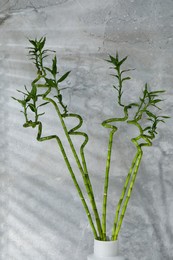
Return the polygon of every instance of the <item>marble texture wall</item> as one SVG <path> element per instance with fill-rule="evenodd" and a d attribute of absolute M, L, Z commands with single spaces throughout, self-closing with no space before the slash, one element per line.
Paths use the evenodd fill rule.
<path fill-rule="evenodd" d="M 86 259 L 87 255 L 92 252 L 93 238 L 82 206 L 56 144 L 52 141 L 43 143 L 36 142 L 35 138 L 37 133 L 36 129 L 26 129 L 22 127 L 24 120 L 18 104 L 12 100 L 10 96 L 17 96 L 16 89 L 22 89 L 24 85 L 28 86 L 35 75 L 35 70 L 27 56 L 28 38 L 47 36 L 47 48 L 56 50 L 60 72 L 72 71 L 66 82 L 65 99 L 70 111 L 78 112 L 84 117 L 84 130 L 90 135 L 90 141 L 86 149 L 86 157 L 99 209 L 101 209 L 107 139 L 109 133 L 100 125 L 103 120 L 120 113 L 115 103 L 115 97 L 112 86 L 114 80 L 110 75 L 109 65 L 103 60 L 108 58 L 108 53 L 114 55 L 117 49 L 121 57 L 129 56 L 126 64 L 127 68 L 137 68 L 130 72 L 132 79 L 125 85 L 126 93 L 124 100 L 129 101 L 135 101 L 142 90 L 146 81 L 154 89 L 166 89 L 164 96 L 165 101 L 163 106 L 164 114 L 172 116 L 173 102 L 173 2 L 169 0 L 128 0 L 87 0 L 23 0 L 0 0 L 0 123 L 0 202 L 0 260 L 69 260 Z M 144 149 L 144 156 L 125 218 L 119 238 L 120 253 L 126 256 L 128 260 L 173 260 L 173 167 L 172 163 L 173 155 L 173 144 L 172 140 L 173 126 L 172 118 L 159 127 L 159 134 L 153 143 L 152 147 Z M 130 136 L 136 134 L 136 129 L 132 127 L 128 128 L 120 127 L 120 132 L 115 136 L 112 160 L 108 215 L 108 230 L 111 231 L 114 209 L 135 150 L 130 141 Z M 56 123 L 54 111 L 49 107 L 44 121 L 45 133 L 57 132 L 61 127 Z M 69 155 L 74 169 L 75 164 Z"/>

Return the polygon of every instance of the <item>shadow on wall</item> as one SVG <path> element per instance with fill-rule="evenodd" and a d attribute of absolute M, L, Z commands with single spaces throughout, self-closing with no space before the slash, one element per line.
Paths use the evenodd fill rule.
<path fill-rule="evenodd" d="M 13 171 L 18 171 L 18 175 L 11 186 L 10 186 L 5 195 L 7 199 L 2 207 L 6 210 L 7 214 L 6 219 L 6 237 L 8 248 L 6 248 L 5 255 L 5 259 L 29 259 L 63 259 L 63 255 L 70 247 L 75 248 L 76 244 L 74 236 L 79 224 L 79 212 L 77 203 L 74 201 L 72 196 L 73 190 L 67 183 L 63 186 L 63 180 L 61 185 L 57 185 L 56 181 L 53 180 L 47 171 L 47 177 L 39 175 L 40 176 L 33 176 L 19 171 L 18 167 Z M 68 242 L 68 246 L 64 247 Z"/>
<path fill-rule="evenodd" d="M 172 259 L 172 255 L 171 251 L 167 250 L 167 248 L 171 248 L 173 239 L 173 233 L 171 229 L 171 224 L 169 215 L 170 211 L 168 203 L 168 198 L 166 194 L 166 191 L 168 187 L 166 183 L 165 183 L 163 179 L 164 173 L 162 165 L 164 160 L 165 155 L 162 153 L 162 157 L 163 159 L 159 161 L 159 176 L 152 181 L 152 170 L 148 172 L 147 165 L 145 168 L 143 165 L 141 171 L 145 173 L 140 175 L 140 182 L 137 182 L 136 187 L 137 194 L 138 198 L 138 202 L 142 208 L 143 207 L 147 217 L 148 217 L 149 223 L 151 227 L 152 239 L 154 242 L 152 245 L 153 251 L 160 252 L 162 259 Z M 142 187 L 144 183 L 148 186 L 148 189 L 146 190 Z"/>

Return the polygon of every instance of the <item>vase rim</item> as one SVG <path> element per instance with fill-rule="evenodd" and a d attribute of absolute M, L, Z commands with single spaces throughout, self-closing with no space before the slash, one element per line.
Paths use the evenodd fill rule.
<path fill-rule="evenodd" d="M 99 242 L 110 242 L 117 243 L 119 241 L 117 240 L 113 240 L 107 239 L 109 240 L 104 240 L 94 239 L 94 241 Z"/>

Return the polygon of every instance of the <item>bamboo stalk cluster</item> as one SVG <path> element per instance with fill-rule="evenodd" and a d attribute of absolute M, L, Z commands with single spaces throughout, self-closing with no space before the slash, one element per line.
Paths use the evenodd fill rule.
<path fill-rule="evenodd" d="M 157 115 L 150 109 L 153 107 L 160 110 L 157 104 L 163 100 L 157 97 L 164 92 L 163 90 L 149 91 L 148 85 L 146 84 L 141 97 L 139 98 L 139 102 L 126 105 L 122 103 L 123 87 L 123 82 L 131 78 L 123 75 L 131 70 L 122 70 L 121 68 L 127 57 L 120 60 L 117 52 L 115 57 L 111 56 L 108 62 L 112 64 L 115 74 L 113 74 L 117 79 L 117 84 L 113 86 L 118 94 L 118 103 L 122 108 L 124 116 L 119 118 L 116 117 L 105 120 L 101 125 L 110 130 L 108 144 L 104 186 L 103 196 L 102 217 L 101 219 L 97 207 L 91 181 L 88 173 L 87 164 L 85 158 L 85 147 L 89 140 L 88 135 L 80 130 L 83 123 L 82 117 L 75 113 L 69 113 L 67 106 L 63 101 L 62 90 L 59 85 L 63 81 L 68 77 L 70 70 L 58 79 L 57 63 L 56 54 L 53 59 L 51 67 L 45 67 L 44 61 L 50 51 L 44 48 L 46 40 L 45 38 L 29 40 L 32 46 L 29 49 L 29 55 L 35 64 L 37 71 L 37 77 L 32 81 L 30 91 L 25 85 L 25 91 L 17 91 L 23 94 L 23 100 L 12 97 L 22 105 L 25 119 L 24 127 L 38 128 L 37 140 L 41 142 L 53 139 L 55 139 L 60 149 L 72 179 L 80 198 L 87 216 L 95 239 L 106 241 L 108 239 L 106 226 L 107 220 L 107 203 L 109 183 L 110 167 L 114 135 L 118 128 L 112 123 L 121 122 L 135 125 L 139 131 L 139 135 L 131 140 L 136 148 L 136 153 L 132 162 L 124 184 L 120 198 L 116 207 L 111 240 L 117 240 L 118 236 L 132 191 L 140 165 L 143 153 L 142 146 L 152 146 L 152 141 L 155 137 L 158 123 L 164 121 L 168 116 Z M 39 107 L 51 104 L 54 108 L 61 123 L 64 132 L 74 157 L 76 163 L 81 174 L 91 207 L 90 208 L 79 184 L 61 140 L 58 135 L 42 136 L 42 123 L 40 118 L 45 113 L 39 113 Z M 72 139 L 73 135 L 82 136 L 84 140 L 80 147 L 80 153 L 77 152 Z M 78 123 L 72 129 L 68 129 L 65 122 L 66 118 L 78 119 Z M 144 128 L 141 122 L 144 116 L 148 123 Z M 134 108 L 136 113 L 129 118 L 129 111 L 134 111 Z M 50 97 L 54 90 L 57 94 L 52 97 Z M 30 114 L 34 116 L 30 119 Z M 42 103 L 40 105 L 40 99 Z"/>

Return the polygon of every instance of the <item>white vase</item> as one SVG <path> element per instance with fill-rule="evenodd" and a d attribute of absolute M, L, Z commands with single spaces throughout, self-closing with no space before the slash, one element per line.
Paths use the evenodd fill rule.
<path fill-rule="evenodd" d="M 104 241 L 94 240 L 94 254 L 88 256 L 87 260 L 125 260 L 125 258 L 121 256 L 118 256 L 118 241 Z"/>

